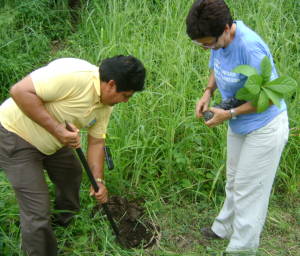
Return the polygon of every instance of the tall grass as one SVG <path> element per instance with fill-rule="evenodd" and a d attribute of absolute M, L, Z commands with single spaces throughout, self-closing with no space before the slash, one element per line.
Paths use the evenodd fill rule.
<path fill-rule="evenodd" d="M 222 138 L 225 130 L 218 128 L 216 133 L 206 128 L 204 124 L 197 121 L 194 115 L 194 107 L 197 99 L 206 85 L 209 73 L 207 62 L 210 56 L 206 53 L 200 55 L 201 50 L 192 45 L 185 33 L 185 19 L 186 13 L 181 10 L 188 10 L 191 2 L 178 1 L 174 3 L 161 1 L 155 4 L 149 1 L 112 1 L 87 7 L 83 17 L 83 31 L 74 35 L 67 44 L 68 51 L 60 54 L 72 56 L 76 53 L 82 58 L 87 59 L 97 64 L 106 57 L 121 54 L 131 54 L 141 59 L 147 68 L 147 90 L 135 96 L 129 104 L 116 107 L 108 132 L 109 137 L 107 141 L 113 148 L 117 168 L 112 174 L 107 176 L 113 184 L 125 179 L 128 183 L 123 186 L 117 186 L 120 194 L 126 186 L 134 190 L 138 187 L 148 186 L 152 189 L 162 193 L 176 186 L 178 191 L 188 184 L 187 180 L 191 179 L 190 186 L 208 179 L 205 175 L 217 170 L 220 164 L 218 160 L 224 159 L 223 150 L 223 144 L 220 157 L 218 150 L 205 155 L 205 150 L 209 150 Z M 201 138 L 200 134 L 208 134 L 207 139 Z M 221 100 L 219 95 L 216 100 Z M 212 175 L 207 175 L 212 180 Z"/>
<path fill-rule="evenodd" d="M 118 193 L 129 187 L 134 190 L 145 185 L 159 191 L 160 195 L 168 196 L 170 189 L 185 190 L 195 198 L 197 193 L 208 194 L 216 173 L 226 158 L 226 146 L 225 137 L 227 123 L 211 130 L 207 128 L 202 121 L 196 120 L 194 112 L 195 104 L 208 80 L 209 72 L 208 64 L 209 54 L 191 43 L 185 32 L 185 18 L 192 1 L 119 1 L 115 0 L 104 3 L 90 3 L 83 14 L 81 31 L 73 35 L 67 45 L 67 51 L 62 51 L 60 57 L 67 55 L 84 58 L 96 64 L 106 57 L 118 54 L 131 54 L 141 59 L 147 68 L 147 90 L 135 96 L 128 105 L 117 106 L 109 126 L 107 143 L 113 148 L 117 169 L 107 176 L 113 183 L 125 179 L 128 183 L 118 188 Z M 240 19 L 261 35 L 271 49 L 280 75 L 289 75 L 299 81 L 299 54 L 298 25 L 299 19 L 299 3 L 294 1 L 257 1 L 227 1 L 235 19 Z M 297 158 L 287 161 L 284 156 L 292 154 L 286 153 L 294 144 L 298 145 L 298 136 L 291 136 L 283 157 L 276 182 L 282 183 L 286 177 L 281 174 L 285 173 L 289 178 L 289 185 L 285 182 L 285 192 L 291 191 L 290 188 L 299 184 L 299 177 L 291 173 L 299 163 Z M 298 126 L 299 120 L 297 113 L 299 98 L 299 91 L 292 95 L 287 95 L 291 128 Z M 213 100 L 212 105 L 222 99 L 218 93 Z M 185 186 L 189 184 L 186 180 L 190 181 L 190 189 Z M 221 181 L 225 175 L 219 175 Z"/>
<path fill-rule="evenodd" d="M 146 91 L 135 94 L 128 104 L 121 104 L 115 107 L 108 127 L 106 143 L 111 147 L 116 168 L 112 171 L 106 170 L 105 177 L 110 194 L 127 195 L 131 197 L 145 197 L 147 201 L 146 205 L 155 212 L 165 202 L 181 205 L 185 202 L 194 203 L 212 200 L 218 210 L 224 198 L 227 122 L 211 130 L 195 117 L 195 104 L 206 86 L 210 72 L 208 65 L 209 53 L 194 45 L 185 33 L 185 18 L 193 1 L 167 0 L 138 0 L 82 1 L 81 20 L 74 31 L 71 17 L 65 1 L 35 1 L 15 1 L 15 6 L 8 1 L 4 1 L 4 7 L 0 11 L 1 32 L 0 37 L 0 75 L 2 99 L 6 98 L 10 86 L 34 69 L 39 67 L 54 59 L 65 57 L 84 58 L 97 66 L 105 58 L 120 54 L 133 55 L 142 60 L 147 70 Z M 256 1 L 248 0 L 240 1 L 228 0 L 227 2 L 235 19 L 243 20 L 247 25 L 260 34 L 269 46 L 274 57 L 279 74 L 293 77 L 299 84 L 300 12 L 299 0 L 262 0 Z M 299 139 L 299 88 L 296 93 L 286 96 L 291 129 L 289 141 L 282 156 L 272 195 L 288 198 L 290 203 L 299 198 Z M 83 209 L 78 215 L 76 225 L 65 230 L 57 230 L 61 252 L 67 249 L 70 244 L 87 245 L 91 253 L 97 249 L 92 246 L 93 242 L 86 237 L 89 232 L 95 237 L 101 237 L 101 255 L 118 255 L 120 249 L 114 245 L 109 231 L 94 220 L 89 221 L 89 212 L 95 202 L 88 197 L 89 183 L 85 176 L 82 186 L 81 198 Z M 19 238 L 17 207 L 10 186 L 1 172 L 2 182 L 0 186 L 0 217 L 4 224 L 0 225 L 1 242 L 9 241 L 5 247 L 8 253 L 20 253 L 18 245 Z M 217 91 L 210 105 L 218 103 L 222 98 Z M 57 48 L 50 43 L 58 40 Z M 83 255 L 80 250 L 73 255 Z M 82 137 L 85 142 L 84 131 Z"/>
<path fill-rule="evenodd" d="M 70 22 L 71 17 L 67 8 L 67 0 L 54 1 L 40 0 L 25 1 L 17 0 L 16 1 L 2 0 L 0 11 L 0 69 L 1 99 L 8 97 L 8 89 L 15 83 L 30 72 L 45 64 L 50 60 L 49 56 L 51 51 L 49 45 L 52 40 L 63 40 L 71 30 Z"/>

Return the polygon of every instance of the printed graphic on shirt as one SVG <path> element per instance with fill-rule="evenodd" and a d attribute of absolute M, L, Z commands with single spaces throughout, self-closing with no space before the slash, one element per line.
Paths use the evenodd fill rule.
<path fill-rule="evenodd" d="M 214 58 L 213 61 L 215 79 L 222 96 L 223 100 L 227 99 L 227 98 L 235 95 L 238 90 L 244 86 L 245 81 L 246 77 L 242 75 L 231 71 L 234 67 L 234 66 L 227 63 L 220 62 L 219 58 Z"/>
<path fill-rule="evenodd" d="M 222 70 L 219 60 L 218 61 L 215 57 L 214 59 L 214 72 L 216 79 L 220 81 L 224 85 L 228 83 L 236 83 L 240 82 L 240 79 L 238 78 L 238 74 L 231 71 Z"/>

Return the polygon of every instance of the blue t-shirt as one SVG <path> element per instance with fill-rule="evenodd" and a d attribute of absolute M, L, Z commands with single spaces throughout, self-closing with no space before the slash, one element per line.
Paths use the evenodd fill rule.
<path fill-rule="evenodd" d="M 239 89 L 243 88 L 247 78 L 246 76 L 232 72 L 234 68 L 240 65 L 249 65 L 257 69 L 259 74 L 261 74 L 260 65 L 261 61 L 266 54 L 268 56 L 272 64 L 272 70 L 271 81 L 279 77 L 274 65 L 272 56 L 268 47 L 261 38 L 261 37 L 249 28 L 241 21 L 235 21 L 236 25 L 236 33 L 233 40 L 225 49 L 221 48 L 217 50 L 211 50 L 211 57 L 209 65 L 214 71 L 215 79 L 223 100 L 235 95 Z M 262 113 L 256 113 L 237 116 L 237 119 L 229 119 L 229 125 L 233 132 L 242 135 L 250 133 L 250 132 L 262 127 L 268 123 L 277 115 L 286 109 L 286 104 L 283 98 L 282 100 L 280 109 L 275 105 L 270 106 L 267 110 Z"/>

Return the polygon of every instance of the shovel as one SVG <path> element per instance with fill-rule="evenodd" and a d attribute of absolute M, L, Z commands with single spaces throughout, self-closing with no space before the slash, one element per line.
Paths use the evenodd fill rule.
<path fill-rule="evenodd" d="M 95 192 L 99 192 L 99 188 L 91 171 L 87 161 L 85 157 L 81 148 L 77 148 L 76 151 L 82 164 L 83 165 L 86 172 L 93 187 Z M 126 249 L 125 243 L 124 242 L 120 235 L 119 231 L 114 221 L 108 208 L 106 203 L 103 203 L 101 204 L 108 219 L 112 227 L 121 246 L 125 249 Z M 68 131 L 73 132 L 73 131 L 66 120 L 65 121 L 66 127 Z"/>

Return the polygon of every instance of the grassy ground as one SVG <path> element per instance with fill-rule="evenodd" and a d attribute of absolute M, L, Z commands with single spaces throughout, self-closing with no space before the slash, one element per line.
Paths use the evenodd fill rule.
<path fill-rule="evenodd" d="M 162 227 L 156 248 L 124 252 L 114 243 L 110 227 L 101 214 L 90 218 L 90 213 L 96 202 L 88 196 L 89 184 L 85 176 L 81 188 L 81 202 L 82 208 L 73 224 L 66 229 L 55 229 L 61 255 L 168 255 L 167 252 L 185 255 L 192 253 L 203 255 L 216 251 L 220 256 L 228 241 L 207 242 L 200 237 L 199 228 L 210 225 L 220 209 L 224 199 L 227 122 L 211 130 L 196 119 L 194 112 L 195 105 L 208 81 L 209 71 L 208 65 L 209 53 L 191 43 L 185 32 L 185 18 L 193 0 L 140 0 L 82 1 L 82 10 L 74 22 L 74 12 L 69 8 L 66 0 L 4 1 L 0 13 L 0 69 L 1 99 L 8 97 L 8 90 L 17 81 L 33 70 L 44 65 L 50 61 L 62 57 L 73 57 L 85 59 L 96 65 L 106 58 L 119 54 L 131 54 L 142 60 L 147 70 L 146 90 L 134 96 L 129 102 L 115 107 L 108 129 L 107 144 L 111 147 L 116 167 L 113 171 L 106 171 L 105 178 L 110 194 L 125 196 L 131 198 L 142 197 L 146 199 L 147 217 Z M 291 95 L 286 95 L 290 125 L 290 137 L 282 157 L 272 193 L 267 221 L 261 237 L 260 255 L 297 255 L 300 217 L 299 202 L 299 151 L 300 147 L 299 124 L 299 90 Z M 234 18 L 242 21 L 259 33 L 269 46 L 274 57 L 279 74 L 291 76 L 299 82 L 300 16 L 300 2 L 292 0 L 279 0 L 239 1 L 227 0 Z M 20 231 L 18 209 L 11 187 L 1 171 L 0 174 L 0 255 L 20 255 Z M 211 103 L 213 106 L 222 99 L 217 91 Z M 83 144 L 87 144 L 84 130 L 81 135 Z M 50 195 L 54 195 L 53 185 L 49 183 Z"/>
<path fill-rule="evenodd" d="M 87 188 L 83 189 L 81 194 L 83 202 L 81 211 L 77 216 L 74 222 L 67 228 L 59 228 L 55 229 L 55 234 L 58 240 L 59 251 L 59 255 L 176 255 L 180 256 L 197 255 L 222 255 L 228 243 L 228 240 L 219 240 L 209 241 L 202 238 L 199 231 L 203 227 L 210 226 L 214 219 L 220 209 L 220 205 L 216 205 L 213 201 L 209 203 L 205 201 L 194 203 L 189 202 L 189 200 L 181 200 L 177 203 L 161 198 L 157 201 L 152 201 L 149 199 L 145 206 L 147 210 L 141 222 L 150 221 L 154 226 L 159 227 L 155 234 L 156 242 L 154 246 L 146 249 L 139 248 L 135 250 L 127 251 L 122 251 L 114 242 L 115 237 L 111 234 L 112 230 L 108 222 L 101 213 L 90 218 L 95 202 L 89 200 L 87 194 Z M 271 200 L 267 219 L 261 237 L 260 247 L 257 255 L 265 256 L 270 255 L 297 255 L 300 250 L 300 244 L 299 240 L 300 232 L 300 219 L 299 202 L 295 201 L 292 204 L 275 196 Z M 13 191 L 7 187 L 6 198 L 10 198 L 9 204 L 4 205 L 6 210 L 1 210 L 1 216 L 0 245 L 2 244 L 3 255 L 21 255 L 20 246 L 20 231 L 17 205 L 13 196 Z M 2 181 L 1 186 L 9 186 L 9 184 Z"/>
<path fill-rule="evenodd" d="M 222 255 L 229 242 L 228 240 L 219 240 L 209 241 L 202 238 L 199 232 L 200 228 L 211 225 L 218 211 L 212 204 L 198 203 L 189 205 L 185 204 L 180 206 L 176 205 L 165 205 L 164 209 L 158 217 L 157 222 L 163 228 L 158 241 L 155 247 L 147 251 L 147 255 L 160 255 L 158 251 L 170 252 L 170 255 L 194 255 Z M 285 204 L 277 205 L 275 201 L 272 201 L 269 208 L 268 217 L 263 231 L 261 235 L 260 248 L 257 255 L 297 255 L 300 250 L 299 237 L 300 232 L 299 221 L 299 209 L 295 208 L 287 208 Z"/>

